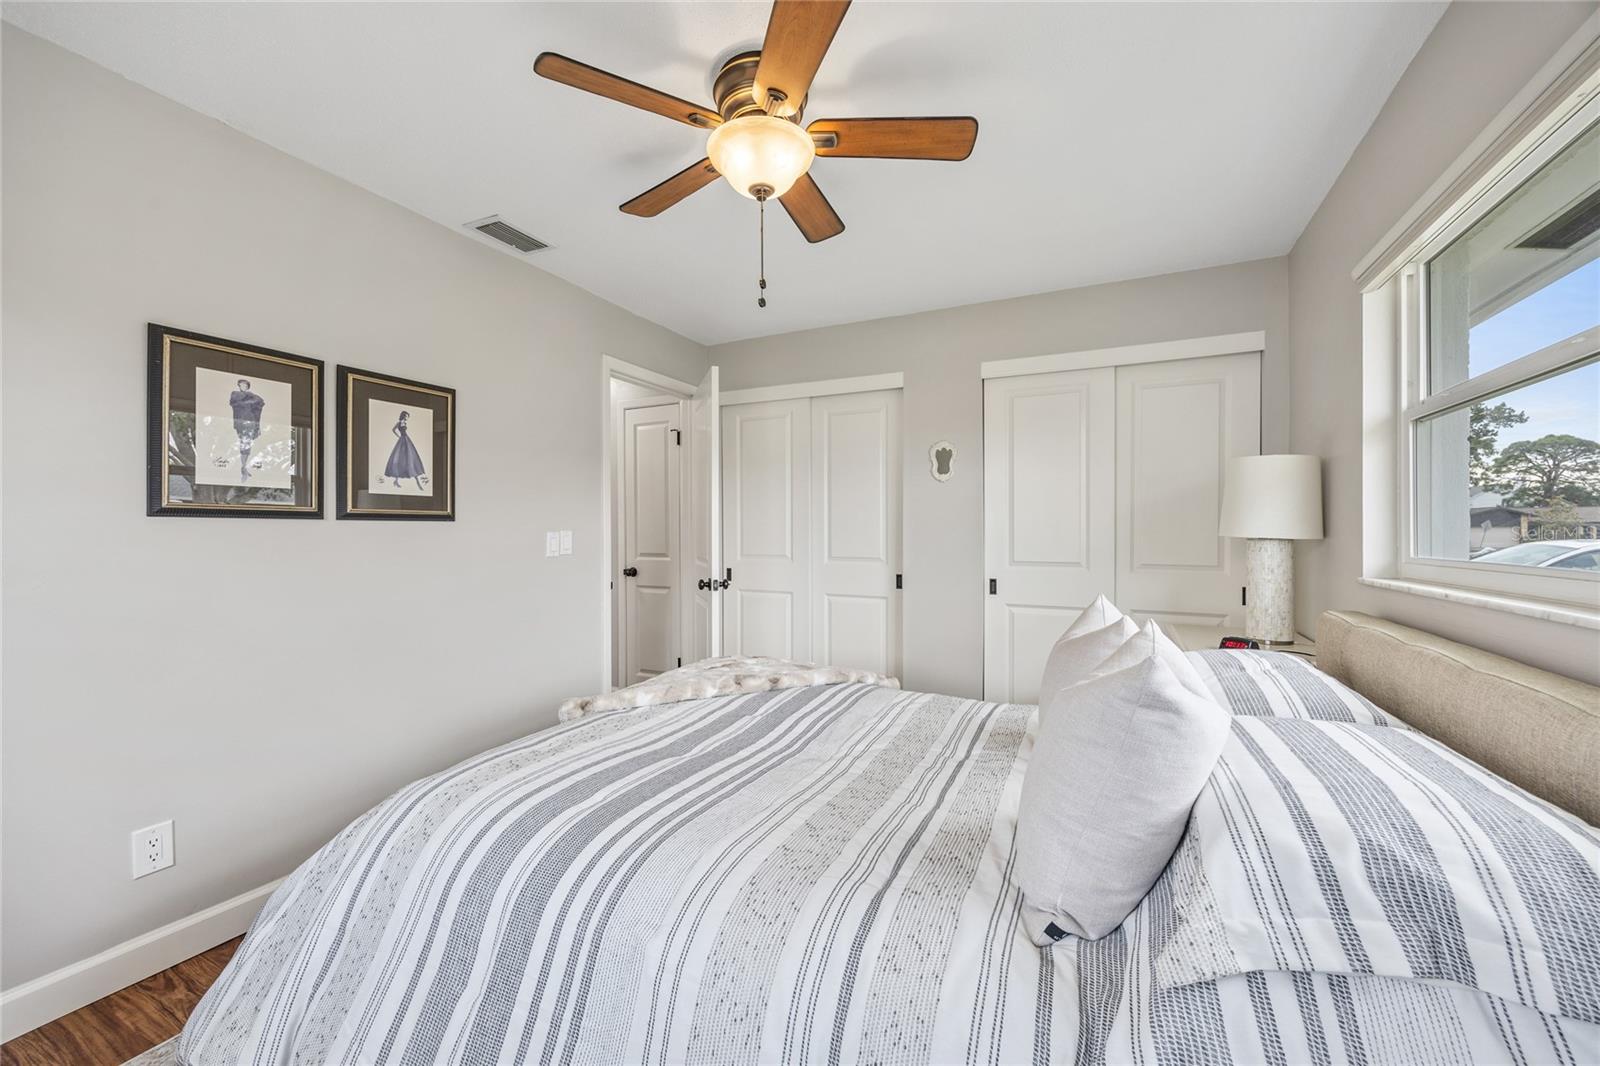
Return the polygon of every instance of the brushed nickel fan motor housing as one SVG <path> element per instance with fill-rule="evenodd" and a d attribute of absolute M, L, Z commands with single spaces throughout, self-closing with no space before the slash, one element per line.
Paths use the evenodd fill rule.
<path fill-rule="evenodd" d="M 715 106 L 725 121 L 748 115 L 763 115 L 767 113 L 764 108 L 754 97 L 754 80 L 761 56 L 760 50 L 739 52 L 726 60 L 714 73 L 712 89 Z M 789 120 L 799 124 L 803 111 L 804 100 L 802 106 Z"/>

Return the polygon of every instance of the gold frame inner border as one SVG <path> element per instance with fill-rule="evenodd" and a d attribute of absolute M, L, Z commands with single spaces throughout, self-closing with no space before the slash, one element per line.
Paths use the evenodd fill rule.
<path fill-rule="evenodd" d="M 453 515 L 454 485 L 453 443 L 454 439 L 454 393 L 445 390 L 397 381 L 351 370 L 346 372 L 347 382 L 363 381 L 378 385 L 437 396 L 445 400 L 448 431 L 445 436 L 445 464 L 450 473 L 444 509 L 356 507 L 354 498 L 356 490 L 349 465 L 354 454 L 354 412 L 355 388 L 346 387 L 345 432 L 345 464 L 347 469 L 343 470 L 345 485 L 345 513 L 378 514 L 445 516 Z"/>
<path fill-rule="evenodd" d="M 318 429 L 321 416 L 321 367 L 313 363 L 163 332 L 162 341 L 162 433 L 170 433 L 171 419 L 170 380 L 172 345 L 174 341 L 187 345 L 254 359 L 278 363 L 311 372 L 311 406 L 314 416 L 313 429 Z M 162 448 L 162 506 L 195 510 L 228 510 L 259 509 L 285 513 L 318 511 L 318 488 L 322 461 L 320 433 L 313 433 L 314 462 L 310 463 L 310 504 L 300 505 L 195 503 L 191 501 L 174 501 L 170 495 L 170 448 Z"/>

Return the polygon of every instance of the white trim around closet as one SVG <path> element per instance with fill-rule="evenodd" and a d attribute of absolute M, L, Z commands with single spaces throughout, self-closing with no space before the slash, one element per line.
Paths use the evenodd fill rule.
<path fill-rule="evenodd" d="M 1035 356 L 986 361 L 981 364 L 981 377 L 985 379 L 1013 377 L 1115 366 L 1160 362 L 1265 351 L 1265 331 L 1252 331 L 1233 334 L 1175 340 L 1136 345 Z"/>
<path fill-rule="evenodd" d="M 722 391 L 720 404 L 729 405 L 787 400 L 897 389 L 904 388 L 904 375 L 900 371 L 882 374 L 823 380 Z"/>

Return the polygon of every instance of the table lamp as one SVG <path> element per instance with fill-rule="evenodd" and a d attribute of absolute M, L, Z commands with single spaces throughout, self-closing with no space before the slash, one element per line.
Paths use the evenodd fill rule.
<path fill-rule="evenodd" d="M 1239 457 L 1228 461 L 1219 526 L 1220 536 L 1247 538 L 1246 595 L 1246 634 L 1265 645 L 1295 643 L 1293 540 L 1323 538 L 1320 459 L 1313 455 L 1280 454 Z"/>

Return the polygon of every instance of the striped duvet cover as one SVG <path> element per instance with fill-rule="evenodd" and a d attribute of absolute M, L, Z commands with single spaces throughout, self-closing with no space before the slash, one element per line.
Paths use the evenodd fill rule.
<path fill-rule="evenodd" d="M 1316 900 L 1308 921 L 1374 905 L 1354 891 L 1365 853 L 1350 838 L 1350 819 L 1369 819 L 1381 845 L 1392 813 L 1374 799 L 1401 787 L 1427 794 L 1443 824 L 1460 821 L 1481 866 L 1538 862 L 1505 831 L 1471 833 L 1469 824 L 1513 822 L 1551 847 L 1547 821 L 1560 822 L 1568 889 L 1596 867 L 1594 833 L 1518 795 L 1499 808 L 1482 793 L 1510 786 L 1427 776 L 1405 745 L 1436 745 L 1289 656 L 1209 653 L 1196 658 L 1214 690 L 1242 717 L 1175 862 L 1127 924 L 1104 940 L 1036 948 L 1023 936 L 1011 873 L 1017 799 L 1030 752 L 1034 709 L 849 684 L 797 688 L 603 713 L 535 734 L 406 787 L 339 834 L 280 886 L 182 1034 L 179 1055 L 190 1066 L 254 1063 L 522 1063 L 1593 1062 L 1600 1054 L 1595 1004 L 1600 900 L 1570 899 L 1563 919 L 1522 873 L 1456 887 L 1420 867 L 1408 882 L 1379 861 L 1384 921 L 1297 943 L 1294 900 Z M 1315 730 L 1358 800 L 1334 806 L 1292 745 L 1254 733 L 1288 727 Z M 1463 946 L 1446 969 L 1427 969 L 1437 927 L 1484 932 L 1479 890 L 1497 892 L 1495 940 Z M 1308 834 L 1336 855 L 1337 871 L 1266 851 L 1308 849 Z M 1299 791 L 1317 795 L 1309 817 Z"/>

